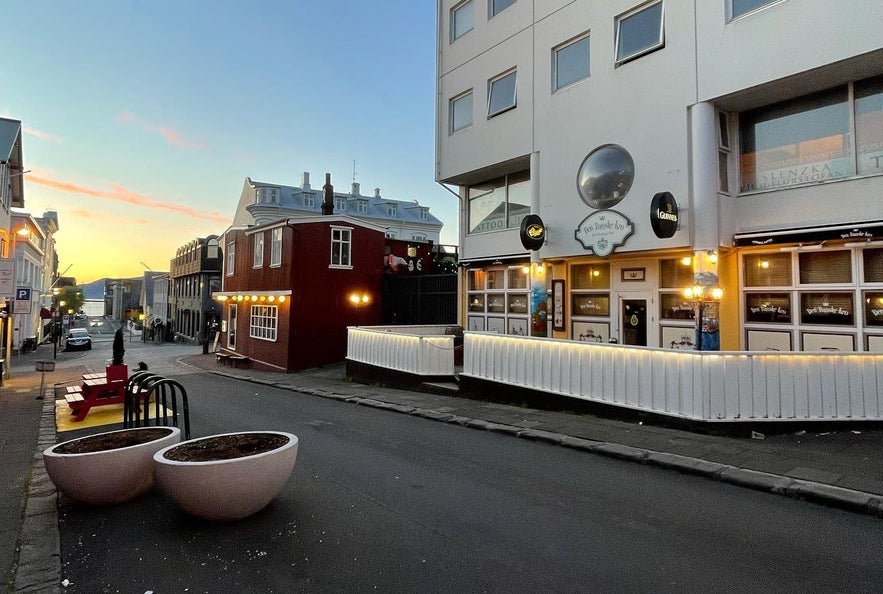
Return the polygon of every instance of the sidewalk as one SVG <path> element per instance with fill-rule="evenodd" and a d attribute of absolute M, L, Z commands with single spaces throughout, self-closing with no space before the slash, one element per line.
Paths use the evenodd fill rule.
<path fill-rule="evenodd" d="M 216 363 L 214 354 L 183 356 L 180 363 L 212 373 L 303 393 L 505 434 L 698 475 L 756 489 L 883 517 L 883 429 L 858 429 L 832 432 L 820 424 L 818 430 L 755 439 L 715 436 L 656 426 L 472 400 L 461 397 L 390 389 L 346 381 L 343 363 L 293 374 L 227 368 Z M 21 548 L 15 592 L 59 592 L 60 561 L 54 488 L 46 475 L 39 452 L 56 441 L 53 399 L 37 400 L 41 375 L 34 371 L 33 361 L 23 361 L 13 368 L 13 378 L 0 389 L 0 468 L 7 483 L 0 501 L 0 565 L 4 573 L 0 593 L 6 592 L 12 576 L 5 575 L 14 562 L 17 542 Z M 63 382 L 62 375 L 76 377 L 83 370 L 72 368 L 53 373 L 53 382 Z"/>

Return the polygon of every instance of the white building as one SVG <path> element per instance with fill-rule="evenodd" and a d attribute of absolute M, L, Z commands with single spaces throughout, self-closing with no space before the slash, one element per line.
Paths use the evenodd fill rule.
<path fill-rule="evenodd" d="M 353 182 L 350 193 L 334 192 L 334 214 L 344 214 L 386 228 L 387 237 L 398 239 L 439 243 L 439 237 L 443 223 L 429 212 L 430 208 L 415 201 L 394 200 L 383 197 L 379 188 L 375 188 L 373 196 L 361 195 L 360 184 Z M 321 206 L 323 198 L 323 186 L 312 188 L 309 172 L 303 172 L 301 187 L 256 182 L 246 177 L 232 226 L 242 226 L 267 223 L 283 218 L 321 214 Z"/>
<path fill-rule="evenodd" d="M 710 334 L 719 323 L 722 350 L 812 350 L 883 351 L 883 4 L 877 0 L 851 0 L 833 9 L 829 0 L 438 0 L 437 181 L 460 188 L 460 262 L 466 266 L 462 277 L 461 322 L 469 329 L 549 336 L 672 348 L 694 347 L 695 303 L 684 295 L 686 287 L 723 288 L 722 300 L 702 310 Z M 528 212 L 541 216 L 546 238 L 536 253 L 524 248 L 519 227 Z M 548 326 L 541 326 L 548 307 Z"/>

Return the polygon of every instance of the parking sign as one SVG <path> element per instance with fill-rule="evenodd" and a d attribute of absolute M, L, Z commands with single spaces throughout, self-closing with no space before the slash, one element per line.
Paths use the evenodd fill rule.
<path fill-rule="evenodd" d="M 17 287 L 15 295 L 14 313 L 24 313 L 26 314 L 31 312 L 31 293 L 32 289 L 29 287 Z"/>

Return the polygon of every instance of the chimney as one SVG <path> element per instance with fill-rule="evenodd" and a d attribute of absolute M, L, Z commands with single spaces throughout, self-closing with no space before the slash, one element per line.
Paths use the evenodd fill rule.
<path fill-rule="evenodd" d="M 323 198 L 321 208 L 322 215 L 332 215 L 334 211 L 334 194 L 333 187 L 331 183 L 331 173 L 325 173 L 325 184 L 323 187 Z"/>
<path fill-rule="evenodd" d="M 374 191 L 375 193 L 373 197 L 378 199 L 381 198 L 381 192 L 380 188 L 375 188 Z"/>
<path fill-rule="evenodd" d="M 302 190 L 304 191 L 308 191 L 311 189 L 310 182 L 310 177 L 309 172 L 303 172 L 302 177 Z"/>
<path fill-rule="evenodd" d="M 360 184 L 357 182 L 352 182 L 352 195 L 355 196 L 359 196 L 360 194 Z"/>

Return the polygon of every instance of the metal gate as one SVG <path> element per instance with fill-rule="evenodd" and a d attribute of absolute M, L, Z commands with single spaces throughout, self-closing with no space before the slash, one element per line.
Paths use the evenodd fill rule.
<path fill-rule="evenodd" d="M 457 274 L 440 274 L 436 275 L 390 276 L 384 277 L 382 298 L 383 308 L 383 325 L 456 324 L 457 320 Z"/>

